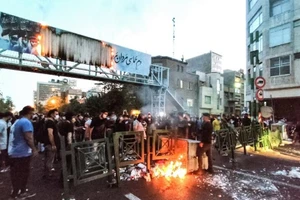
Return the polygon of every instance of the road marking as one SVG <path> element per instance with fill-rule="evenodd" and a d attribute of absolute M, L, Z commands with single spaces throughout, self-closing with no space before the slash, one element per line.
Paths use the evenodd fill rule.
<path fill-rule="evenodd" d="M 214 166 L 214 168 L 215 168 L 223 170 L 232 171 L 234 173 L 239 174 L 250 177 L 254 178 L 268 181 L 279 185 L 283 185 L 288 187 L 297 188 L 295 189 L 300 189 L 300 186 L 280 181 L 271 179 L 265 177 L 253 175 L 248 173 L 245 173 L 243 172 L 230 169 L 218 166 Z"/>
<path fill-rule="evenodd" d="M 124 196 L 130 200 L 142 200 L 133 194 L 131 193 L 129 193 Z"/>

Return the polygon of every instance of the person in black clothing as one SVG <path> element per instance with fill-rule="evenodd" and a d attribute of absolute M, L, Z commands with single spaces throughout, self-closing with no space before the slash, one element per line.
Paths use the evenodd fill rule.
<path fill-rule="evenodd" d="M 57 109 L 53 109 L 48 112 L 47 118 L 45 121 L 45 133 L 44 140 L 45 150 L 44 169 L 44 178 L 51 178 L 52 176 L 52 172 L 54 160 L 60 143 L 57 126 L 55 120 L 58 120 L 59 116 L 58 110 Z"/>
<path fill-rule="evenodd" d="M 105 138 L 106 128 L 107 124 L 107 120 L 108 112 L 105 110 L 103 110 L 98 117 L 93 118 L 90 127 L 90 139 L 92 140 Z"/>
<path fill-rule="evenodd" d="M 74 134 L 74 125 L 72 122 L 73 117 L 74 119 L 75 114 L 71 112 L 66 112 L 65 115 L 65 120 L 62 122 L 61 123 L 59 127 L 59 134 L 62 136 L 64 136 L 65 146 L 67 150 L 71 150 L 70 149 L 72 143 L 72 141 Z M 66 158 L 67 170 L 70 174 L 71 172 L 71 155 L 67 155 Z M 60 181 L 62 181 L 63 175 L 61 171 L 61 174 Z"/>
<path fill-rule="evenodd" d="M 198 136 L 200 142 L 198 148 L 197 147 L 198 165 L 199 167 L 197 172 L 199 173 L 197 174 L 202 174 L 203 170 L 202 169 L 202 157 L 205 152 L 208 158 L 208 167 L 207 172 L 212 173 L 213 173 L 212 156 L 212 137 L 213 127 L 211 123 L 210 122 L 210 117 L 209 113 L 203 113 L 203 118 L 202 116 L 203 121 L 200 134 L 199 137 Z"/>
<path fill-rule="evenodd" d="M 73 125 L 72 120 L 74 116 L 75 115 L 71 112 L 66 112 L 65 116 L 66 120 L 63 121 L 60 125 L 59 132 L 61 136 L 64 136 L 66 148 L 69 148 L 72 142 L 72 141 L 74 134 L 74 123 Z"/>
<path fill-rule="evenodd" d="M 295 130 L 293 141 L 293 144 L 297 144 L 295 143 L 299 142 L 300 138 L 299 140 L 300 132 L 300 119 L 297 123 Z"/>
<path fill-rule="evenodd" d="M 129 120 L 129 115 L 122 115 L 124 116 L 120 117 L 119 121 L 116 126 L 116 132 L 130 131 L 131 129 L 131 124 Z"/>
<path fill-rule="evenodd" d="M 243 119 L 242 120 L 242 125 L 245 126 L 250 126 L 251 124 L 251 120 L 248 116 L 248 114 L 245 114 Z"/>

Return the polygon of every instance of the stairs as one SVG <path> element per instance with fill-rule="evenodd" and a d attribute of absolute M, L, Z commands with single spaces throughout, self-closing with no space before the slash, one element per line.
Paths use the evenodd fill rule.
<path fill-rule="evenodd" d="M 167 96 L 168 98 L 177 109 L 179 111 L 185 111 L 185 109 L 183 105 L 179 102 L 175 96 L 176 95 L 173 95 L 171 91 L 168 89 L 166 90 L 168 95 Z"/>

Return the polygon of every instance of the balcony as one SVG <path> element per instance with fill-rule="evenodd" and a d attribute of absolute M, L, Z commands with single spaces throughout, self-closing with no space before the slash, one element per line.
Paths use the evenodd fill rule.
<path fill-rule="evenodd" d="M 230 98 L 229 97 L 228 102 L 239 102 L 241 100 L 237 98 Z"/>

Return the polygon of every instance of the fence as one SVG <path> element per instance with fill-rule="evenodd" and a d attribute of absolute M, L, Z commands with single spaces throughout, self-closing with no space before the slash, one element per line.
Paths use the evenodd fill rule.
<path fill-rule="evenodd" d="M 144 139 L 144 135 L 142 131 L 136 132 L 130 131 L 128 132 L 117 132 L 113 134 L 115 162 L 116 166 L 116 174 L 118 182 L 120 182 L 120 167 L 124 167 L 129 165 L 141 163 L 145 162 Z"/>
<path fill-rule="evenodd" d="M 176 155 L 176 150 L 177 136 L 176 131 L 162 130 L 156 130 L 154 131 L 153 131 L 152 135 L 148 135 L 147 140 L 147 168 L 150 169 L 151 165 L 151 161 L 157 160 L 168 159 L 174 158 Z"/>
<path fill-rule="evenodd" d="M 62 170 L 62 174 L 64 190 L 65 194 L 68 195 L 70 191 L 70 183 L 73 183 L 74 186 L 98 179 L 107 177 L 112 180 L 113 173 L 112 169 L 113 169 L 111 152 L 110 147 L 109 141 L 107 138 L 103 139 L 74 143 L 67 147 L 66 148 L 65 142 L 65 138 L 61 137 L 61 148 Z"/>
<path fill-rule="evenodd" d="M 234 161 L 235 155 L 234 156 L 234 151 L 239 145 L 244 148 L 244 153 L 246 156 L 247 152 L 247 148 L 245 148 L 249 145 L 254 147 L 255 151 L 257 151 L 257 147 L 263 147 L 268 144 L 263 140 L 263 135 L 264 137 L 265 133 L 262 128 L 261 125 L 257 124 L 253 124 L 250 126 L 244 126 L 236 128 L 230 127 L 220 130 L 216 132 L 216 142 L 215 146 L 219 153 L 224 152 L 230 150 L 231 154 L 231 157 Z"/>

